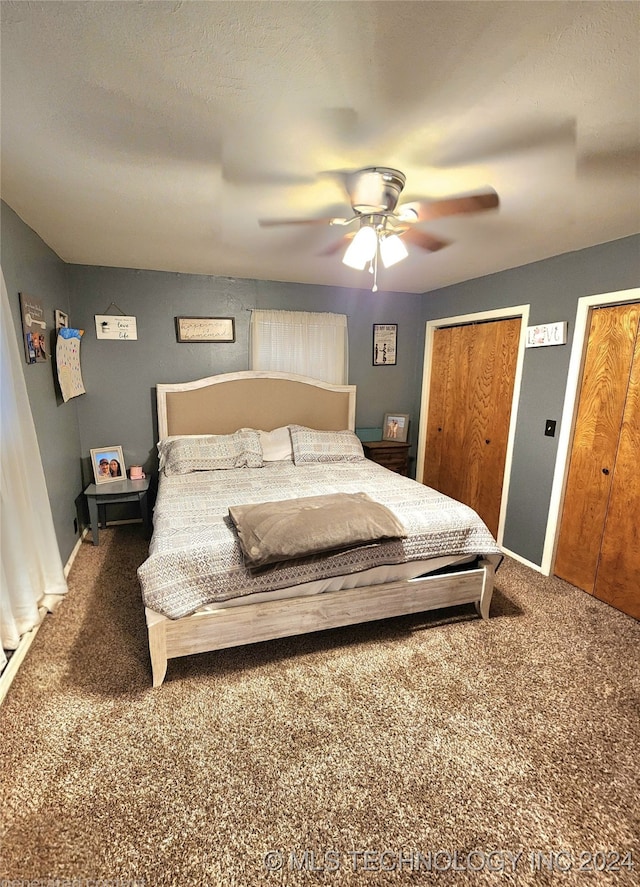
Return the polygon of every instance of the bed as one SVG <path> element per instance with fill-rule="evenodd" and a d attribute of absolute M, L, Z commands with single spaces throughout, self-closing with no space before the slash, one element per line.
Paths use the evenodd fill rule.
<path fill-rule="evenodd" d="M 157 385 L 159 481 L 149 556 L 137 571 L 144 601 L 154 688 L 163 684 L 170 658 L 473 602 L 481 618 L 488 619 L 495 569 L 502 556 L 496 542 L 474 511 L 433 490 L 365 459 L 355 428 L 355 386 L 341 386 L 278 372 L 237 372 L 190 382 Z M 337 538 L 337 525 L 349 525 L 349 539 Z M 316 548 L 309 548 L 309 526 Z M 262 539 L 276 540 L 265 548 Z"/>

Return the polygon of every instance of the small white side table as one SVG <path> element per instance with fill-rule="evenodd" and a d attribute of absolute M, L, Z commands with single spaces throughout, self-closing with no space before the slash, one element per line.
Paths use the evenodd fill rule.
<path fill-rule="evenodd" d="M 99 545 L 99 523 L 106 527 L 106 505 L 130 502 L 138 502 L 145 531 L 148 535 L 150 528 L 148 500 L 147 494 L 150 482 L 149 477 L 138 480 L 124 479 L 120 481 L 113 481 L 98 485 L 92 483 L 83 491 L 87 498 L 94 545 Z"/>

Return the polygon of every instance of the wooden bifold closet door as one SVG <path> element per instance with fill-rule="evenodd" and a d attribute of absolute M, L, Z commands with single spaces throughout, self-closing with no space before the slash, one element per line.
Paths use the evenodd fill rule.
<path fill-rule="evenodd" d="M 632 304 L 594 309 L 591 315 L 589 335 L 554 568 L 556 575 L 630 615 L 640 619 L 640 484 L 638 471 L 640 456 L 640 304 Z"/>
<path fill-rule="evenodd" d="M 427 485 L 474 508 L 493 534 L 497 535 L 520 332 L 521 318 L 513 318 L 436 329 L 434 333 L 423 481 Z"/>

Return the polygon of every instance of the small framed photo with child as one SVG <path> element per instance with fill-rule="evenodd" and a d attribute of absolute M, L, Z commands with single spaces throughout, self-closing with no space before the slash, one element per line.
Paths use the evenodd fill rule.
<path fill-rule="evenodd" d="M 125 480 L 127 475 L 121 446 L 111 446 L 91 449 L 91 460 L 96 484 L 99 484 L 121 480 Z"/>

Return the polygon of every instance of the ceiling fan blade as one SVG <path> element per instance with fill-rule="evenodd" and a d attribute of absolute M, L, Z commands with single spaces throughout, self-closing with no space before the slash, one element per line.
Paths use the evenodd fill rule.
<path fill-rule="evenodd" d="M 223 180 L 232 184 L 248 187 L 260 185 L 283 187 L 314 184 L 317 179 L 308 175 L 250 169 L 246 169 L 240 165 L 234 165 L 226 163 L 222 167 L 222 176 Z"/>
<path fill-rule="evenodd" d="M 532 119 L 512 121 L 508 129 L 497 123 L 484 131 L 478 132 L 473 140 L 466 139 L 462 133 L 451 133 L 449 146 L 442 145 L 426 158 L 423 151 L 419 156 L 411 159 L 417 165 L 431 165 L 441 168 L 486 162 L 534 150 L 544 149 L 562 144 L 576 146 L 576 118 L 548 119 L 541 119 L 537 116 Z"/>
<path fill-rule="evenodd" d="M 301 219 L 259 219 L 258 222 L 261 227 L 270 227 L 284 225 L 310 225 L 321 224 L 325 225 L 336 224 L 343 224 L 346 220 L 340 219 L 336 219 L 332 217 L 327 217 L 325 218 Z"/>
<path fill-rule="evenodd" d="M 399 214 L 408 209 L 413 210 L 417 215 L 417 221 L 424 221 L 458 214 L 471 213 L 499 207 L 499 199 L 497 194 L 492 188 L 487 191 L 475 194 L 457 197 L 439 199 L 432 201 L 417 201 L 404 204 L 398 208 Z"/>
<path fill-rule="evenodd" d="M 618 175 L 637 172 L 640 168 L 640 148 L 636 145 L 620 145 L 609 150 L 597 151 L 590 151 L 579 155 L 577 159 L 577 176 L 605 176 L 609 178 Z"/>
<path fill-rule="evenodd" d="M 425 250 L 431 252 L 437 251 L 449 245 L 451 241 L 444 240 L 428 233 L 415 228 L 408 228 L 402 236 L 404 240 Z"/>
<path fill-rule="evenodd" d="M 352 240 L 356 232 L 349 232 L 316 254 L 319 256 L 325 257 L 334 255 L 344 249 L 350 240 Z"/>

